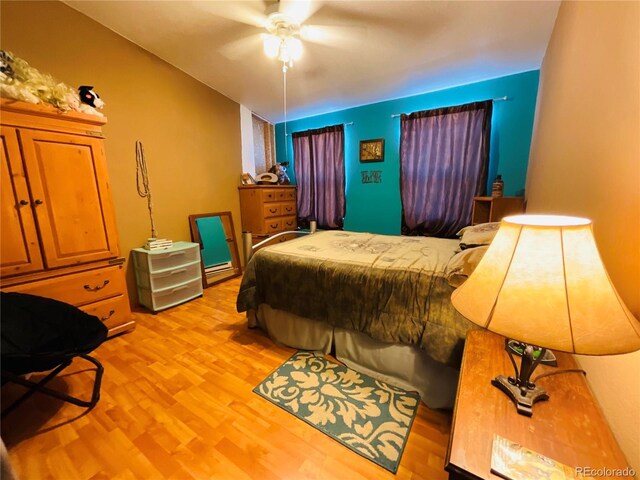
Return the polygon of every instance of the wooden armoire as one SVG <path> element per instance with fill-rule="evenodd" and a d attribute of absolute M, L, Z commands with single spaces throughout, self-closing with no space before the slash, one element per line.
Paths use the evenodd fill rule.
<path fill-rule="evenodd" d="M 36 105 L 0 98 L 1 148 L 0 285 L 1 290 L 26 293 L 57 299 L 77 306 L 86 312 L 99 317 L 109 329 L 109 336 L 134 328 L 125 281 L 124 260 L 120 254 L 105 155 L 102 128 L 107 118 L 75 112 L 61 113 L 48 105 Z"/>

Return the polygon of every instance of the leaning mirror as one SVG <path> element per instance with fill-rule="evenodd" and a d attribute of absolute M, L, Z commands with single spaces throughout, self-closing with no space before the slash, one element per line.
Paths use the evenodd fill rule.
<path fill-rule="evenodd" d="M 206 288 L 222 281 L 239 276 L 241 272 L 239 256 L 231 212 L 219 212 L 217 213 L 210 213 L 189 215 L 189 219 L 192 241 L 200 245 L 203 287 Z"/>

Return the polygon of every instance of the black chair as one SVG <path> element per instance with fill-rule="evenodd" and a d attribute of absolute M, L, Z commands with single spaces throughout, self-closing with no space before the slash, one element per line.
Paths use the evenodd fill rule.
<path fill-rule="evenodd" d="M 0 353 L 2 384 L 10 381 L 26 387 L 30 389 L 2 412 L 2 418 L 11 412 L 36 392 L 43 393 L 79 406 L 93 408 L 100 398 L 100 386 L 104 369 L 98 360 L 87 355 L 106 340 L 108 329 L 97 317 L 90 315 L 71 305 L 51 299 L 32 295 L 2 292 L 0 299 L 1 337 L 1 349 Z M 74 357 L 80 357 L 94 365 L 96 371 L 91 399 L 86 401 L 44 386 L 73 362 Z M 46 376 L 36 383 L 24 378 L 25 374 L 50 371 Z"/>

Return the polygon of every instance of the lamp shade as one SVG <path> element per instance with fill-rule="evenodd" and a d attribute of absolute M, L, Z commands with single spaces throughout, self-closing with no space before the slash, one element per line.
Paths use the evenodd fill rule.
<path fill-rule="evenodd" d="M 622 302 L 610 280 L 599 255 L 593 235 L 591 221 L 583 218 L 545 215 L 521 215 L 504 218 L 496 235 L 480 263 L 465 283 L 452 293 L 452 304 L 464 317 L 486 329 L 516 340 L 538 346 L 577 354 L 600 355 L 628 353 L 640 349 L 640 324 Z"/>

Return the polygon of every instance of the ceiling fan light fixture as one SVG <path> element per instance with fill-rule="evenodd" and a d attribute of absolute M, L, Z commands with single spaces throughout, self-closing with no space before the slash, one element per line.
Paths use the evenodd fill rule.
<path fill-rule="evenodd" d="M 279 13 L 272 13 L 268 18 L 265 27 L 268 33 L 264 35 L 263 40 L 264 52 L 270 58 L 275 58 L 292 66 L 293 62 L 301 58 L 303 49 L 302 43 L 298 37 L 300 34 L 300 25 L 286 15 Z"/>
<path fill-rule="evenodd" d="M 303 49 L 302 43 L 298 38 L 292 37 L 288 37 L 283 40 L 283 47 L 287 50 L 289 57 L 290 55 L 290 60 L 299 60 L 302 56 Z"/>
<path fill-rule="evenodd" d="M 276 58 L 279 56 L 281 41 L 280 37 L 270 34 L 265 34 L 263 41 L 264 52 L 267 57 L 272 58 Z"/>

